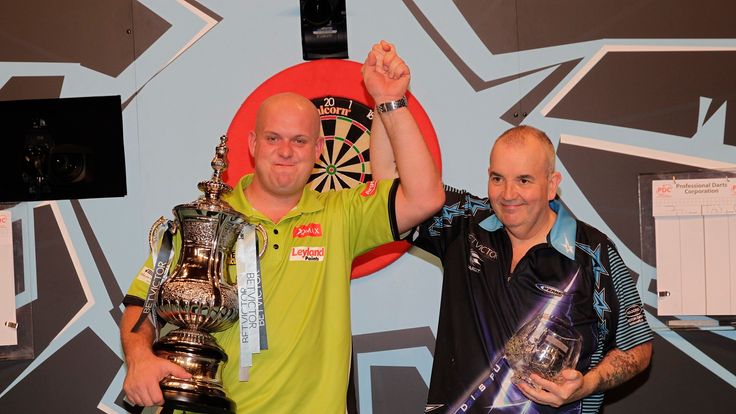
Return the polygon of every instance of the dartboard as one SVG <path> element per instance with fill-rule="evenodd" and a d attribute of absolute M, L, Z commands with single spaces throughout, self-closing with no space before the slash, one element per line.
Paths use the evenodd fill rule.
<path fill-rule="evenodd" d="M 322 129 L 321 133 L 325 140 L 324 151 L 315 165 L 308 184 L 316 191 L 326 191 L 354 187 L 359 184 L 371 180 L 369 157 L 370 125 L 373 114 L 372 110 L 362 103 L 351 99 L 334 96 L 323 96 L 312 100 L 319 110 L 321 119 Z"/>

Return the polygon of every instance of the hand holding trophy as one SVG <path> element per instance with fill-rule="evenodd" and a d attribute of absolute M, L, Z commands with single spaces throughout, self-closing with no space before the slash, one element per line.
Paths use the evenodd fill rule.
<path fill-rule="evenodd" d="M 516 384 L 522 381 L 534 386 L 529 377 L 532 372 L 550 381 L 560 382 L 559 374 L 563 370 L 575 367 L 581 351 L 582 336 L 560 318 L 544 313 L 540 313 L 522 327 L 506 344 L 505 356 L 514 373 L 511 381 Z"/>

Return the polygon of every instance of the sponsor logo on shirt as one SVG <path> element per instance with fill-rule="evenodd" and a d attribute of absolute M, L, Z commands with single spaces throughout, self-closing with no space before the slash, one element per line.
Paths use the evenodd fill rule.
<path fill-rule="evenodd" d="M 362 193 L 361 192 L 361 196 L 365 197 L 372 196 L 376 193 L 377 185 L 376 181 L 371 181 L 367 183 L 366 187 Z"/>
<path fill-rule="evenodd" d="M 323 261 L 325 256 L 325 247 L 316 247 L 300 246 L 298 247 L 292 247 L 290 254 L 289 261 Z"/>
<path fill-rule="evenodd" d="M 472 250 L 476 251 L 489 259 L 494 261 L 498 259 L 498 253 L 493 249 L 481 243 L 476 236 L 471 232 L 468 237 L 469 237 L 470 246 Z"/>
<path fill-rule="evenodd" d="M 494 261 L 498 259 L 498 253 L 490 247 L 485 245 L 479 241 L 476 235 L 471 232 L 468 236 L 468 240 L 470 248 L 468 269 L 476 273 L 480 273 L 481 271 L 482 263 L 486 260 L 490 260 Z"/>
<path fill-rule="evenodd" d="M 480 273 L 482 262 L 480 256 L 475 250 L 471 249 L 470 251 L 469 258 L 469 262 L 468 269 L 476 273 Z"/>
<path fill-rule="evenodd" d="M 153 269 L 152 269 L 148 267 L 144 267 L 137 276 L 137 280 L 138 279 L 146 283 L 146 284 L 150 284 L 152 278 L 154 273 Z"/>
<path fill-rule="evenodd" d="M 633 326 L 637 325 L 646 321 L 644 310 L 642 306 L 637 304 L 627 307 L 624 312 L 629 326 Z"/>
<path fill-rule="evenodd" d="M 544 292 L 552 295 L 556 297 L 560 297 L 564 296 L 564 292 L 558 289 L 548 285 L 540 283 L 536 283 L 535 286 L 538 289 Z"/>
<path fill-rule="evenodd" d="M 322 237 L 322 231 L 321 224 L 317 223 L 308 223 L 310 224 L 301 225 L 294 228 L 293 231 L 292 237 L 296 238 L 311 237 Z"/>

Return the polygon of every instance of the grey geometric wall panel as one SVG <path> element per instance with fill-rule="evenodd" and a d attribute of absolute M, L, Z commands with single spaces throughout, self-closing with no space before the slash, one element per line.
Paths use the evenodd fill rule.
<path fill-rule="evenodd" d="M 64 78 L 63 76 L 12 76 L 5 84 L 0 87 L 0 101 L 27 99 L 45 99 L 58 98 L 60 95 Z"/>
<path fill-rule="evenodd" d="M 403 414 L 417 412 L 417 407 L 425 406 L 428 389 L 418 371 L 415 367 L 371 366 L 371 385 L 373 408 L 373 413 L 392 414 Z M 422 384 L 418 387 L 413 387 L 412 384 Z"/>
<path fill-rule="evenodd" d="M 57 2 L 42 0 L 27 0 L 22 2 L 14 2 L 12 10 L 6 5 L 1 6 L 4 10 L 0 16 L 0 61 L 15 62 L 56 62 L 75 63 L 115 78 L 171 26 L 136 0 L 76 0 Z"/>
<path fill-rule="evenodd" d="M 736 51 L 654 51 L 607 52 L 562 99 L 547 115 L 553 117 L 662 133 L 682 137 L 692 137 L 698 129 L 700 97 L 710 98 L 711 100 L 704 122 L 727 101 L 736 102 L 736 83 L 733 75 L 736 71 Z M 724 143 L 736 145 L 736 108 L 732 105 L 727 107 Z"/>
<path fill-rule="evenodd" d="M 690 0 L 622 0 L 614 2 L 579 0 L 558 0 L 546 1 L 524 0 L 454 0 L 455 4 L 483 43 L 494 55 L 602 39 L 629 39 L 650 38 L 683 39 L 700 38 L 715 39 L 736 37 L 736 27 L 733 23 L 736 7 L 731 0 L 713 0 L 705 2 L 694 2 Z"/>
<path fill-rule="evenodd" d="M 102 396 L 123 363 L 88 327 L 57 351 L 40 366 L 35 369 L 28 375 L 7 394 L 0 399 L 0 412 L 11 413 L 57 414 L 61 413 L 98 414 L 102 411 L 98 408 Z"/>
<path fill-rule="evenodd" d="M 635 381 L 622 387 L 606 393 L 606 402 L 603 413 L 712 413 L 727 412 L 731 410 L 736 399 L 736 389 L 727 383 L 667 341 L 656 335 L 652 346 L 654 350 L 651 368 Z M 714 335 L 701 331 L 695 331 L 692 335 Z M 733 351 L 733 340 L 731 344 L 729 348 Z"/>

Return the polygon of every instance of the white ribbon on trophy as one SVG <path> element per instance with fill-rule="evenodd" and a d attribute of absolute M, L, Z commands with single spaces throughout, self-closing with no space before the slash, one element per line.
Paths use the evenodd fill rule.
<path fill-rule="evenodd" d="M 237 276 L 237 287 L 239 306 L 239 323 L 240 347 L 239 380 L 248 382 L 249 376 L 249 369 L 252 364 L 252 355 L 258 353 L 267 347 L 265 335 L 265 315 L 263 307 L 263 299 L 257 245 L 256 226 L 248 224 L 244 226 L 236 243 L 235 252 Z"/>

